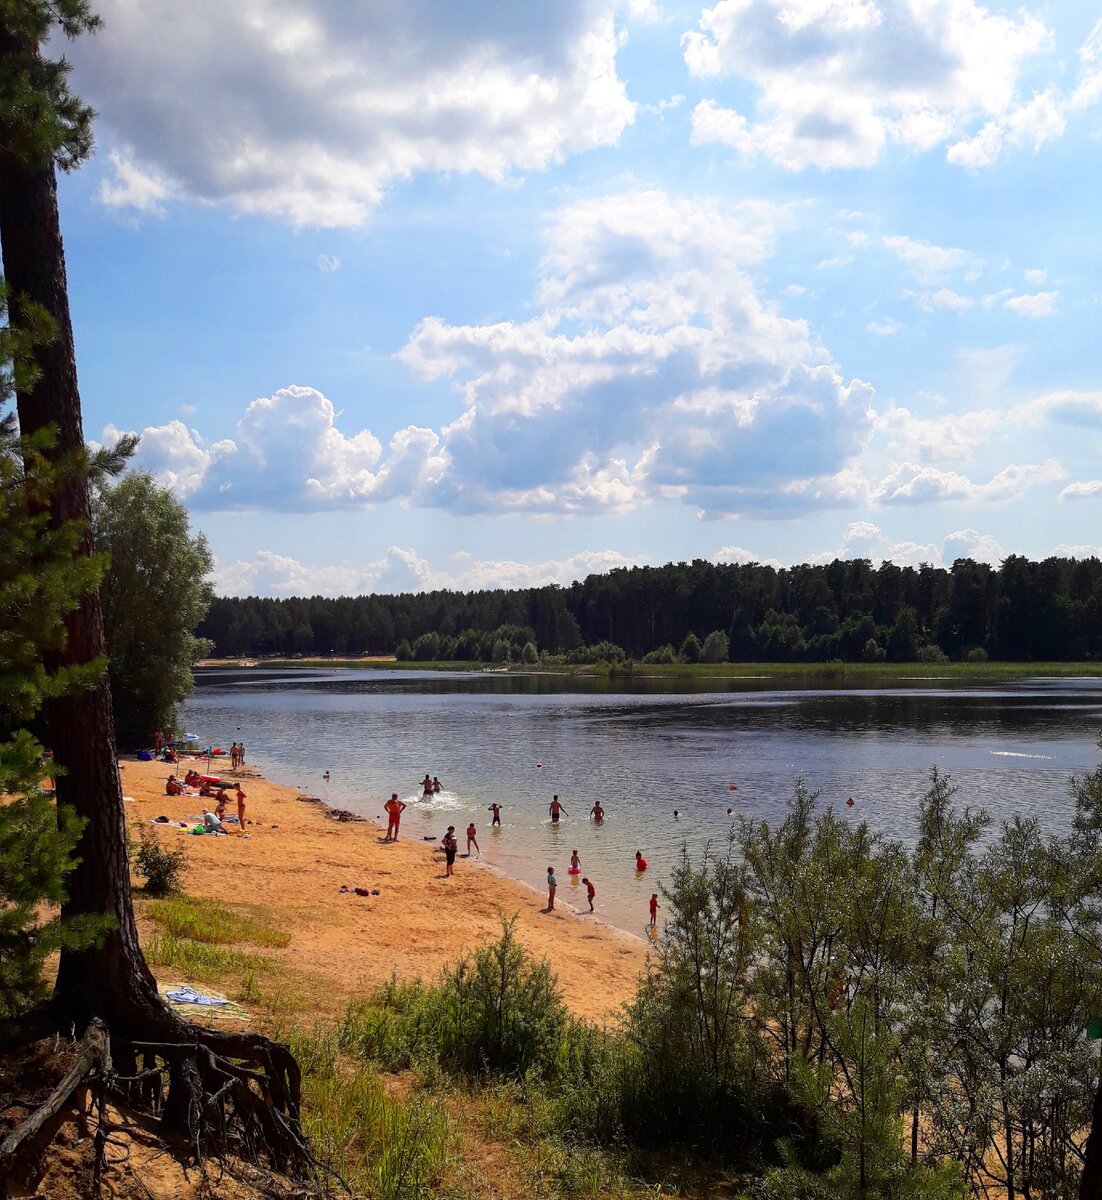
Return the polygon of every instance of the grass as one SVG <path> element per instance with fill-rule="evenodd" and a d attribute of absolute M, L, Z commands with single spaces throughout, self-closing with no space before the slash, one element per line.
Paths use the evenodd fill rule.
<path fill-rule="evenodd" d="M 217 981 L 226 976 L 238 977 L 243 983 L 252 976 L 254 989 L 256 977 L 271 966 L 271 959 L 250 952 L 202 943 L 170 933 L 157 933 L 148 939 L 143 947 L 146 958 L 153 965 L 171 967 L 190 978 L 199 978 L 205 981 Z"/>
<path fill-rule="evenodd" d="M 174 895 L 167 898 L 148 901 L 143 912 L 163 933 L 176 938 L 186 938 L 196 942 L 225 945 L 243 942 L 265 947 L 286 947 L 292 938 L 287 931 L 277 927 L 275 915 L 258 906 L 238 906 L 233 908 L 216 899 Z"/>

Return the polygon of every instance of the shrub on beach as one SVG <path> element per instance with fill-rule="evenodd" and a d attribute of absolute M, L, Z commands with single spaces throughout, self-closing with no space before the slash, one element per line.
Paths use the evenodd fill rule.
<path fill-rule="evenodd" d="M 150 831 L 142 829 L 140 845 L 134 858 L 138 872 L 146 878 L 146 892 L 153 896 L 164 896 L 179 890 L 180 878 L 187 867 L 187 857 L 182 847 L 178 846 L 167 850 Z"/>

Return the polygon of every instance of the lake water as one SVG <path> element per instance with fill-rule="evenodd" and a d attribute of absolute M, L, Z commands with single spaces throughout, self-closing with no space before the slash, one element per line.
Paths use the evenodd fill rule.
<path fill-rule="evenodd" d="M 249 669 L 197 671 L 197 689 L 184 707 L 186 727 L 208 745 L 244 740 L 248 758 L 270 778 L 385 823 L 382 803 L 395 790 L 407 804 L 401 834 L 413 841 L 455 825 L 463 852 L 468 821 L 477 823 L 483 860 L 542 891 L 548 864 L 558 870 L 560 901 L 583 907 L 580 886 L 565 873 L 573 848 L 598 890 L 597 913 L 615 925 L 639 933 L 646 919 L 647 903 L 687 842 L 690 852 L 724 841 L 734 816 L 780 821 L 798 776 L 822 793 L 820 802 L 905 841 L 913 836 L 915 808 L 934 763 L 952 776 L 961 803 L 986 806 L 998 819 L 1016 813 L 1039 818 L 1047 829 L 1062 833 L 1071 819 L 1069 776 L 1095 768 L 1102 725 L 1102 679 L 1040 680 L 965 689 L 917 675 L 903 687 L 879 690 L 778 689 L 768 678 L 734 682 L 724 691 L 671 691 L 670 679 L 622 681 L 571 677 L 311 669 L 276 671 Z M 446 790 L 428 803 L 420 798 L 424 773 L 440 776 Z M 546 806 L 557 792 L 568 814 L 553 827 Z M 503 804 L 502 828 L 490 830 L 489 803 Z M 651 865 L 642 877 L 633 870 L 635 849 L 641 849 Z M 607 813 L 600 827 L 586 818 L 597 798 Z"/>

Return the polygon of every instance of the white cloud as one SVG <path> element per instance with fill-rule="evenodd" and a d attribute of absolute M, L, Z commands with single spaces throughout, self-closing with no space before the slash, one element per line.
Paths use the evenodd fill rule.
<path fill-rule="evenodd" d="M 907 291 L 903 293 L 904 298 L 912 300 L 924 311 L 929 312 L 944 310 L 960 312 L 969 310 L 975 306 L 975 302 L 971 299 L 960 294 L 949 288 L 940 288 L 934 291 L 916 292 Z"/>
<path fill-rule="evenodd" d="M 338 595 L 390 594 L 448 589 L 461 591 L 537 587 L 553 584 L 564 585 L 618 568 L 642 564 L 646 560 L 639 556 L 626 556 L 614 550 L 579 552 L 562 560 L 548 560 L 532 563 L 478 559 L 465 551 L 451 555 L 444 566 L 433 566 L 414 549 L 390 546 L 380 559 L 359 564 L 307 565 L 294 558 L 263 549 L 248 559 L 217 563 L 212 576 L 216 594 L 230 596 L 261 595 Z"/>
<path fill-rule="evenodd" d="M 334 272 L 340 269 L 341 265 L 341 260 L 337 257 L 322 253 L 318 255 L 317 264 L 320 271 L 327 272 Z"/>
<path fill-rule="evenodd" d="M 113 181 L 102 180 L 98 192 L 98 199 L 107 207 L 129 209 L 152 216 L 161 216 L 165 214 L 164 202 L 173 196 L 173 184 L 161 173 L 155 169 L 142 169 L 129 156 L 113 151 L 108 156 L 114 172 Z"/>
<path fill-rule="evenodd" d="M 874 489 L 873 496 L 879 503 L 887 505 L 907 505 L 921 503 L 953 501 L 971 503 L 995 503 L 1016 499 L 1029 487 L 1066 478 L 1066 471 L 1053 459 L 1042 464 L 1008 465 L 984 483 L 976 483 L 960 473 L 909 463 L 900 464 Z"/>
<path fill-rule="evenodd" d="M 975 255 L 963 249 L 939 246 L 929 242 L 902 235 L 885 235 L 882 240 L 884 246 L 904 262 L 919 281 L 932 284 L 951 273 L 961 271 L 973 276 L 978 270 L 979 263 Z"/>
<path fill-rule="evenodd" d="M 1047 279 L 1047 269 L 1024 269 L 1023 274 L 1026 281 L 1032 284 L 1039 285 L 1045 283 Z"/>
<path fill-rule="evenodd" d="M 616 142 L 635 114 L 615 65 L 621 37 L 609 12 L 585 0 L 525 5 L 523 21 L 499 6 L 413 0 L 397 5 L 374 0 L 351 4 L 341 0 L 194 0 L 182 7 L 171 0 L 101 0 L 102 32 L 65 48 L 75 65 L 75 89 L 101 113 L 100 136 L 115 143 L 114 180 L 104 185 L 104 202 L 153 210 L 170 194 L 229 204 L 239 212 L 268 214 L 301 225 L 342 226 L 361 224 L 389 186 L 418 172 L 474 172 L 495 180 L 557 164 L 570 154 Z"/>
<path fill-rule="evenodd" d="M 1098 480 L 1074 482 L 1063 489 L 1059 496 L 1059 500 L 1074 500 L 1091 499 L 1102 495 L 1102 481 Z"/>
<path fill-rule="evenodd" d="M 979 561 L 997 563 L 1004 557 L 1002 548 L 993 536 L 968 529 L 949 533 L 939 542 L 919 543 L 911 541 L 894 541 L 882 532 L 881 527 L 866 521 L 852 523 L 847 527 L 840 546 L 814 554 L 809 560 L 812 564 L 824 564 L 839 559 L 867 559 L 876 564 L 887 561 L 902 566 L 916 567 L 923 563 L 939 566 L 950 565 L 958 557 L 971 557 Z"/>
<path fill-rule="evenodd" d="M 1056 291 L 1047 291 L 1030 294 L 1018 295 L 1004 301 L 1002 307 L 1023 316 L 1034 318 L 1048 317 L 1055 312 L 1055 305 L 1058 295 Z"/>
<path fill-rule="evenodd" d="M 976 448 L 987 443 L 1006 416 L 1000 409 L 992 408 L 971 410 L 961 414 L 949 414 L 929 418 L 921 417 L 901 406 L 890 406 L 876 415 L 874 427 L 876 434 L 893 454 L 903 459 L 916 458 L 924 462 L 938 462 L 969 459 Z"/>
<path fill-rule="evenodd" d="M 903 328 L 902 324 L 893 318 L 889 317 L 881 321 L 871 321 L 866 324 L 866 330 L 875 335 L 883 337 L 891 336 L 898 332 Z"/>
<path fill-rule="evenodd" d="M 970 0 L 719 0 L 700 14 L 699 29 L 683 35 L 685 61 L 692 75 L 704 79 L 742 78 L 758 90 L 752 116 L 705 98 L 694 111 L 693 141 L 725 144 L 747 155 L 762 154 L 788 169 L 871 166 L 892 143 L 919 152 L 950 142 L 950 159 L 974 166 L 994 160 L 1004 143 L 1039 145 L 1063 131 L 1062 101 L 1050 90 L 1026 99 L 1021 95 L 1023 70 L 1030 58 L 1049 45 L 1050 35 L 1040 20 L 1023 12 L 1017 19 L 991 11 Z"/>
<path fill-rule="evenodd" d="M 970 558 L 977 561 L 996 565 L 1007 555 L 995 537 L 969 528 L 948 535 L 943 542 L 943 563 L 949 567 L 956 558 Z"/>

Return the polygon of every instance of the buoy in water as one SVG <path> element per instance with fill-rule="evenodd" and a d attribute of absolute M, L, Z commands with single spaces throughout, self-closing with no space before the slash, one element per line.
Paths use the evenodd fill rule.
<path fill-rule="evenodd" d="M 847 807 L 851 807 L 855 804 L 853 797 L 849 797 L 846 802 Z"/>

